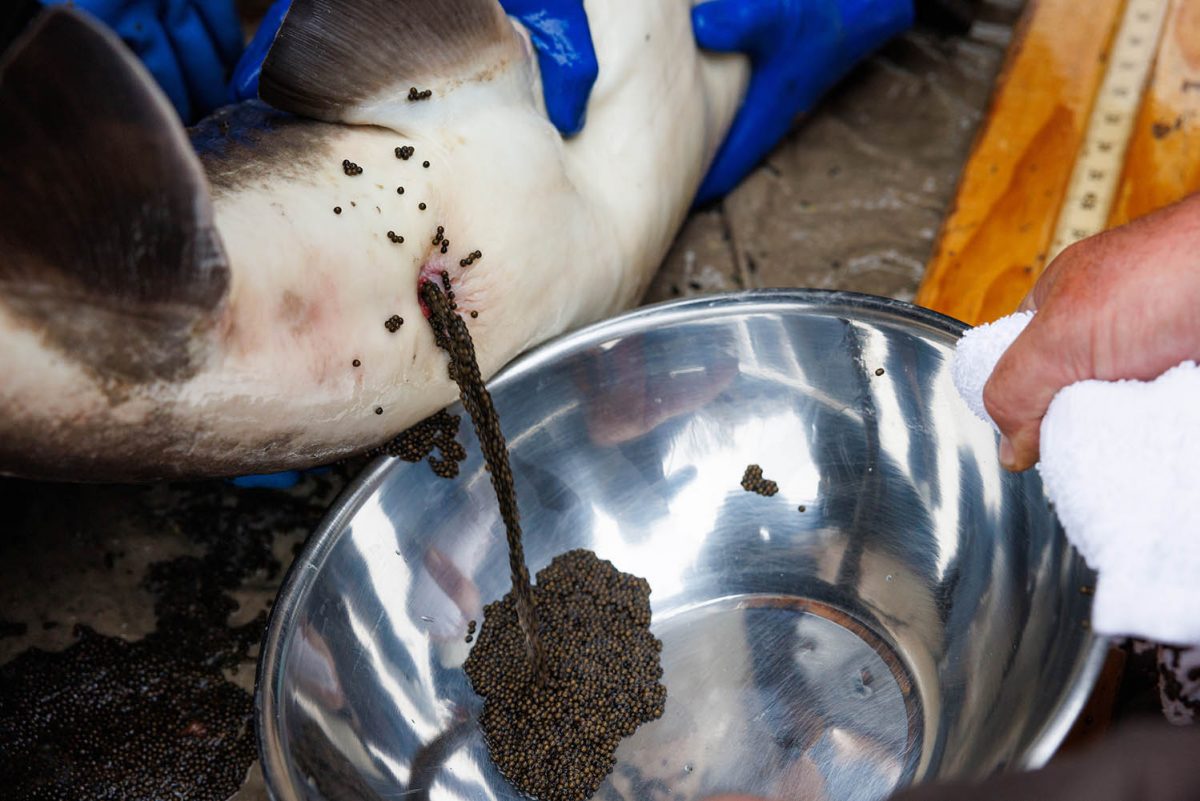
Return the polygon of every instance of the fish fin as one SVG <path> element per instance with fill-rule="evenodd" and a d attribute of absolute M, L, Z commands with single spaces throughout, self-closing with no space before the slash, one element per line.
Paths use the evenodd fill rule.
<path fill-rule="evenodd" d="M 518 35 L 497 0 L 414 0 L 402 3 L 391 0 L 294 0 L 265 60 L 260 77 L 260 98 L 278 109 L 320 120 L 378 125 L 368 109 L 380 101 L 409 102 L 407 94 L 412 88 L 440 98 L 462 85 L 496 78 L 506 63 L 522 57 L 523 51 Z"/>
<path fill-rule="evenodd" d="M 118 38 L 83 13 L 57 6 L 36 18 L 0 61 L 0 286 L 4 303 L 67 355 L 101 373 L 136 381 L 177 377 L 194 363 L 194 332 L 213 321 L 228 291 L 229 269 L 213 220 L 213 209 L 205 176 L 174 110 L 145 69 Z"/>

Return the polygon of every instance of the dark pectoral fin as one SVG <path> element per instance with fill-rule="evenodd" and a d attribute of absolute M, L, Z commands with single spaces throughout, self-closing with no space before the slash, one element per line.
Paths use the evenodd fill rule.
<path fill-rule="evenodd" d="M 174 377 L 187 370 L 194 353 L 188 339 L 212 320 L 228 289 L 229 271 L 216 229 L 206 180 L 178 118 L 147 72 L 118 38 L 83 13 L 59 7 L 40 14 L 0 61 L 0 299 L 72 356 L 94 368 L 132 381 Z"/>
<path fill-rule="evenodd" d="M 437 94 L 462 81 L 482 78 L 496 62 L 517 52 L 512 26 L 496 0 L 294 0 L 263 66 L 260 81 L 260 97 L 278 109 L 322 120 L 361 122 L 351 112 L 368 100 L 390 92 L 402 95 L 412 88 Z"/>

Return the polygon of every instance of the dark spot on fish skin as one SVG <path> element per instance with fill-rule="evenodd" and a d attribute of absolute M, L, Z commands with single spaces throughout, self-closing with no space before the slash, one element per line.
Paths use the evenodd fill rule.
<path fill-rule="evenodd" d="M 312 318 L 315 310 L 300 296 L 291 290 L 286 290 L 282 296 L 278 313 L 279 319 L 287 325 L 294 336 L 300 337 L 310 330 Z"/>

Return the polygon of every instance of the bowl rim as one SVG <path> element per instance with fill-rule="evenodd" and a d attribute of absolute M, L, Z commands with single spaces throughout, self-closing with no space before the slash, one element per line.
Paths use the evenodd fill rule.
<path fill-rule="evenodd" d="M 489 390 L 507 384 L 571 351 L 646 329 L 646 322 L 680 322 L 732 313 L 747 314 L 820 309 L 824 315 L 836 315 L 839 309 L 896 318 L 925 326 L 954 342 L 971 326 L 942 313 L 897 299 L 842 290 L 770 288 L 713 294 L 650 304 L 555 337 L 513 359 L 487 383 Z M 389 472 L 394 460 L 380 455 L 346 485 L 286 572 L 269 613 L 257 661 L 254 690 L 254 723 L 260 767 L 268 797 L 274 801 L 296 801 L 296 797 L 282 795 L 288 765 L 277 736 L 274 688 L 280 677 L 282 644 L 296 609 L 338 536 Z M 1011 767 L 1024 771 L 1044 767 L 1066 738 L 1096 686 L 1111 640 L 1088 629 L 1085 658 L 1078 663 L 1068 688 L 1035 737 Z"/>

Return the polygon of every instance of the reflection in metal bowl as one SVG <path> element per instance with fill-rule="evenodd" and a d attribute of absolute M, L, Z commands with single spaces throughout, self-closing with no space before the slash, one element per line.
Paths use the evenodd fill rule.
<path fill-rule="evenodd" d="M 565 550 L 582 547 L 651 582 L 655 632 L 663 641 L 667 712 L 623 743 L 600 798 L 686 801 L 735 792 L 785 800 L 876 801 L 898 786 L 931 777 L 974 776 L 1045 761 L 1061 739 L 1094 680 L 1104 646 L 1086 631 L 1091 575 L 1063 538 L 1035 474 L 1008 475 L 997 464 L 995 434 L 968 412 L 953 388 L 947 365 L 961 325 L 896 301 L 835 293 L 782 291 L 750 293 L 655 306 L 570 335 L 521 358 L 490 384 L 511 450 L 531 573 Z M 426 465 L 381 459 L 344 496 L 298 560 L 275 608 L 259 669 L 259 734 L 267 785 L 276 801 L 354 799 L 510 799 L 518 796 L 492 766 L 474 720 L 479 704 L 462 671 L 467 623 L 510 588 L 503 529 L 475 440 L 463 427 L 469 457 L 458 480 L 439 480 Z M 741 490 L 740 478 L 752 462 L 780 486 L 770 498 Z"/>

